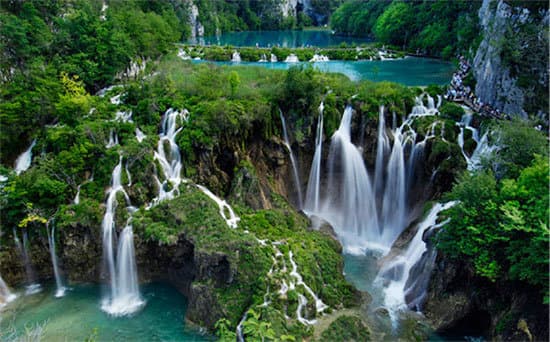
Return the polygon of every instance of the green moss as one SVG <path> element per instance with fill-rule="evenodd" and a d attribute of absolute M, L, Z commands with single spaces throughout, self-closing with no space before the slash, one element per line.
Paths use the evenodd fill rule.
<path fill-rule="evenodd" d="M 346 315 L 338 318 L 333 322 L 329 326 L 322 334 L 319 340 L 324 342 L 343 341 L 371 341 L 370 331 L 365 325 L 359 317 Z"/>

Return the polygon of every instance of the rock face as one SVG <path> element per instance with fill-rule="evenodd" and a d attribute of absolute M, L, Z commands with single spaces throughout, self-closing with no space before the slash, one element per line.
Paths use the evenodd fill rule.
<path fill-rule="evenodd" d="M 527 117 L 527 109 L 534 114 L 539 110 L 548 112 L 546 106 L 540 106 L 538 99 L 532 99 L 533 88 L 544 87 L 548 88 L 548 73 L 544 60 L 535 61 L 526 66 L 522 66 L 522 61 L 514 60 L 513 53 L 528 56 L 536 55 L 535 50 L 539 50 L 539 45 L 542 45 L 542 54 L 548 56 L 544 51 L 548 49 L 547 37 L 535 37 L 531 34 L 526 33 L 525 24 L 538 24 L 533 22 L 538 20 L 525 8 L 513 8 L 504 1 L 484 0 L 479 12 L 480 23 L 483 37 L 474 59 L 473 70 L 477 81 L 475 93 L 482 102 L 489 104 L 505 113 Z M 543 16 L 541 27 L 546 27 L 543 23 L 548 21 L 548 12 Z M 513 35 L 519 35 L 518 42 L 509 43 Z M 531 76 L 521 78 L 527 72 L 534 72 Z M 535 107 L 530 104 L 535 101 Z M 536 78 L 532 80 L 528 78 Z"/>
<path fill-rule="evenodd" d="M 445 255 L 440 253 L 436 260 L 436 264 L 432 276 L 423 312 L 433 325 L 438 334 L 449 337 L 466 336 L 482 336 L 486 339 L 512 341 L 531 341 L 525 330 L 531 333 L 534 340 L 546 340 L 548 336 L 548 306 L 543 305 L 540 293 L 523 284 L 505 285 L 501 283 L 493 283 L 475 276 L 473 270 L 459 260 L 450 260 Z"/>

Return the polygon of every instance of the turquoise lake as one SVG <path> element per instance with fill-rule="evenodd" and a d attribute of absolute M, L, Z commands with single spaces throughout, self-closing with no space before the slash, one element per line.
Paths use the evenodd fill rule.
<path fill-rule="evenodd" d="M 286 31 L 254 31 L 232 32 L 224 33 L 218 36 L 201 37 L 189 40 L 188 43 L 206 45 L 252 46 L 267 47 L 279 46 L 287 48 L 313 46 L 318 47 L 339 46 L 342 42 L 349 45 L 354 43 L 358 45 L 362 43 L 372 42 L 369 39 L 363 38 L 339 36 L 334 35 L 328 30 L 288 30 Z"/>
<path fill-rule="evenodd" d="M 0 340 L 11 340 L 10 337 L 21 336 L 26 327 L 33 328 L 39 325 L 44 325 L 43 341 L 83 341 L 88 338 L 93 337 L 97 341 L 131 341 L 135 342 L 164 341 L 213 341 L 212 337 L 206 336 L 197 331 L 187 328 L 184 321 L 184 317 L 187 306 L 186 298 L 179 293 L 175 288 L 163 283 L 152 283 L 140 287 L 142 296 L 146 300 L 146 304 L 142 310 L 129 317 L 111 317 L 100 309 L 101 288 L 97 285 L 76 285 L 71 287 L 63 298 L 54 298 L 54 286 L 44 288 L 42 292 L 26 296 L 22 295 L 3 309 L 0 313 Z"/>
<path fill-rule="evenodd" d="M 354 81 L 367 80 L 378 81 L 389 81 L 403 84 L 409 86 L 424 86 L 432 84 L 443 85 L 450 82 L 455 66 L 448 62 L 436 59 L 413 57 L 406 57 L 401 59 L 378 61 L 334 61 L 310 63 L 306 61 L 301 61 L 297 63 L 275 62 L 215 62 L 216 64 L 227 65 L 256 66 L 272 69 L 280 69 L 285 70 L 293 66 L 310 65 L 323 72 L 341 73 Z M 225 33 L 217 37 L 208 37 L 200 38 L 189 43 L 208 45 L 255 46 L 264 47 L 273 46 L 294 47 L 311 46 L 320 47 L 337 46 L 343 43 L 349 44 L 353 43 L 358 44 L 369 42 L 367 39 L 350 37 L 336 36 L 329 31 L 247 31 Z"/>

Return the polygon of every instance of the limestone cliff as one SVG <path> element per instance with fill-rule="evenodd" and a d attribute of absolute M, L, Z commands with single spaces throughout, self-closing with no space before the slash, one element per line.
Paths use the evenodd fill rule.
<path fill-rule="evenodd" d="M 480 23 L 483 39 L 479 46 L 473 62 L 473 69 L 477 81 L 475 92 L 482 102 L 489 104 L 508 114 L 526 117 L 528 113 L 541 115 L 547 111 L 547 103 L 540 97 L 547 97 L 548 87 L 548 71 L 545 63 L 540 62 L 544 60 L 548 62 L 548 33 L 547 29 L 548 15 L 548 10 L 543 8 L 537 10 L 520 7 L 514 7 L 502 0 L 484 0 L 479 12 Z"/>

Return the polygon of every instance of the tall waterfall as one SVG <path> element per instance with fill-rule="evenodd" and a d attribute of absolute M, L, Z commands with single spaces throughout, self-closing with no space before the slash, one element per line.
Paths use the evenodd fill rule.
<path fill-rule="evenodd" d="M 286 122 L 284 117 L 281 111 L 279 111 L 283 129 L 283 134 L 286 147 L 289 153 L 290 158 L 292 167 L 295 186 L 297 190 L 298 202 L 298 207 L 300 210 L 303 206 L 303 201 L 302 194 L 301 185 L 298 168 L 296 160 L 290 144 L 287 132 Z"/>
<path fill-rule="evenodd" d="M 0 274 L 0 308 L 4 305 L 14 300 L 17 296 L 11 292 L 1 276 Z"/>
<path fill-rule="evenodd" d="M 446 220 L 440 223 L 436 223 L 439 213 L 453 206 L 457 202 L 449 202 L 444 204 L 439 203 L 435 204 L 424 219 L 418 224 L 416 233 L 404 251 L 395 255 L 395 256 L 383 265 L 377 277 L 377 281 L 386 283 L 384 291 L 385 297 L 385 304 L 393 312 L 406 308 L 408 302 L 410 308 L 418 308 L 423 300 L 425 296 L 433 263 L 435 259 L 435 254 L 429 256 L 430 260 L 426 263 L 427 269 L 423 269 L 413 272 L 413 267 L 417 265 L 427 250 L 427 246 L 423 239 L 424 234 L 429 230 L 443 226 L 449 221 Z"/>
<path fill-rule="evenodd" d="M 115 216 L 117 205 L 117 194 L 122 193 L 129 205 L 129 198 L 121 183 L 122 163 L 122 156 L 120 156 L 119 161 L 112 173 L 111 187 L 108 191 L 106 206 L 106 211 L 102 222 L 103 236 L 103 265 L 108 274 L 110 289 L 110 294 L 102 299 L 102 309 L 112 315 L 117 316 L 130 314 L 138 310 L 144 303 L 139 293 L 137 275 L 137 268 L 135 264 L 132 227 L 128 224 L 122 232 L 118 246 L 116 268 L 115 263 L 114 245 L 116 238 Z"/>
<path fill-rule="evenodd" d="M 26 290 L 25 294 L 33 294 L 41 291 L 41 287 L 39 283 L 36 282 L 36 274 L 32 265 L 30 258 L 28 254 L 28 239 L 26 229 L 23 233 L 23 242 L 22 244 L 18 237 L 17 232 L 14 227 L 13 232 L 14 240 L 17 250 L 18 250 L 24 265 L 26 274 L 26 284 L 27 282 Z"/>
<path fill-rule="evenodd" d="M 58 265 L 58 261 L 56 253 L 55 240 L 55 224 L 53 220 L 47 222 L 46 228 L 51 259 L 55 277 L 56 283 L 56 290 L 55 297 L 63 297 L 66 289 L 63 285 Z M 51 233 L 50 230 L 50 223 L 51 221 Z"/>
<path fill-rule="evenodd" d="M 419 117 L 436 115 L 438 111 L 433 98 L 427 96 L 427 106 L 422 97 L 417 97 L 412 111 L 399 127 L 394 116 L 391 130 L 386 127 L 385 110 L 381 105 L 379 112 L 377 147 L 374 171 L 374 183 L 371 183 L 371 178 L 363 160 L 361 150 L 351 142 L 351 132 L 352 107 L 346 107 L 339 128 L 332 136 L 327 163 L 327 189 L 322 195 L 320 189 L 321 180 L 322 116 L 320 118 L 316 140 L 316 149 L 309 176 L 305 210 L 309 215 L 316 215 L 331 223 L 345 248 L 349 253 L 362 252 L 367 248 L 387 251 L 410 221 L 408 198 L 409 189 L 417 182 L 415 171 L 427 141 L 435 137 L 435 128 L 442 123 L 435 120 L 422 141 L 417 141 L 417 133 L 412 129 L 414 120 Z"/>
<path fill-rule="evenodd" d="M 162 183 L 156 175 L 155 177 L 159 190 L 158 194 L 149 205 L 148 208 L 166 199 L 171 199 L 179 194 L 179 187 L 183 180 L 181 176 L 182 163 L 179 148 L 176 142 L 176 137 L 182 128 L 177 129 L 177 122 L 178 118 L 185 120 L 189 116 L 187 110 L 180 111 L 170 108 L 165 113 L 162 120 L 157 150 L 154 154 L 154 158 L 159 162 L 164 178 Z M 167 155 L 165 145 L 170 147 Z"/>
<path fill-rule="evenodd" d="M 374 241 L 378 233 L 378 216 L 369 174 L 366 168 L 360 151 L 351 141 L 351 126 L 352 110 L 351 106 L 347 106 L 345 110 L 338 130 L 333 134 L 329 151 L 328 164 L 329 171 L 327 200 L 321 216 L 331 223 L 347 249 L 363 248 L 365 242 Z"/>
<path fill-rule="evenodd" d="M 323 131 L 323 120 L 324 104 L 322 101 L 319 107 L 319 113 L 316 136 L 315 151 L 308 182 L 306 195 L 305 210 L 310 213 L 318 213 L 320 209 L 320 188 L 321 166 L 322 151 Z"/>
<path fill-rule="evenodd" d="M 18 157 L 15 162 L 15 171 L 17 175 L 18 175 L 25 171 L 30 167 L 32 159 L 32 149 L 35 145 L 36 143 L 36 139 L 34 139 L 28 149 L 26 150 L 19 156 Z"/>

